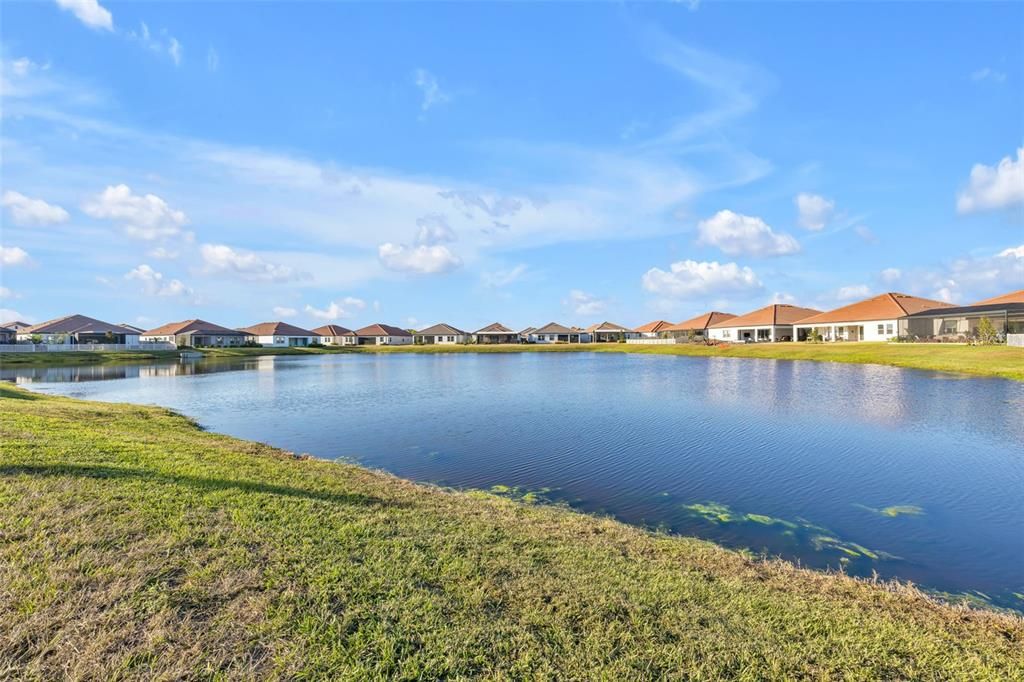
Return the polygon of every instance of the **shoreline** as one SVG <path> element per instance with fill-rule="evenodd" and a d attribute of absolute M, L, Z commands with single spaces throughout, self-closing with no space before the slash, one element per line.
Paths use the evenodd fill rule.
<path fill-rule="evenodd" d="M 298 348 L 244 348 L 200 349 L 204 359 L 224 359 L 279 355 L 347 354 L 356 353 L 412 353 L 431 354 L 464 353 L 573 352 L 648 354 L 691 357 L 723 357 L 870 364 L 982 377 L 994 377 L 1024 382 L 1024 350 L 1002 346 L 971 346 L 948 344 L 841 343 L 827 344 L 789 343 L 739 344 L 712 346 L 693 344 L 655 345 L 606 343 L 545 345 L 541 344 L 489 345 L 429 345 Z M 179 351 L 148 351 L 94 352 L 85 351 L 62 353 L 0 353 L 0 366 L 13 368 L 118 363 L 139 363 L 179 359 Z"/>
<path fill-rule="evenodd" d="M 400 674 L 411 660 L 426 676 L 557 674 L 628 676 L 655 669 L 666 675 L 699 669 L 711 676 L 832 676 L 860 669 L 866 677 L 1000 677 L 1024 666 L 1024 617 L 997 611 L 949 605 L 906 583 L 872 581 L 798 567 L 783 560 L 753 558 L 708 541 L 662 534 L 557 506 L 530 504 L 483 492 L 461 492 L 412 482 L 355 465 L 302 457 L 266 445 L 203 431 L 191 420 L 167 409 L 54 397 L 3 384 L 0 430 L 4 443 L 0 471 L 0 576 L 9 586 L 13 609 L 0 606 L 0 630 L 16 634 L 0 639 L 0 668 L 15 655 L 36 675 L 64 669 L 99 678 L 130 661 L 144 661 L 138 676 L 194 672 L 185 651 L 210 669 L 244 674 Z M 250 657 L 271 636 L 274 657 Z M 249 660 L 253 668 L 232 668 L 238 660 Z"/>

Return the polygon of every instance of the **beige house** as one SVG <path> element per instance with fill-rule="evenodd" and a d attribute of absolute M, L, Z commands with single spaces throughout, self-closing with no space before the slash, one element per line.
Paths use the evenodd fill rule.
<path fill-rule="evenodd" d="M 245 332 L 224 327 L 199 319 L 192 319 L 179 322 L 174 322 L 143 332 L 140 337 L 143 342 L 163 342 L 172 343 L 178 346 L 197 347 L 234 347 L 241 346 L 253 339 Z"/>
<path fill-rule="evenodd" d="M 665 336 L 680 339 L 687 339 L 691 338 L 702 339 L 707 337 L 707 330 L 709 326 L 735 318 L 734 314 L 710 311 L 693 318 L 665 327 L 661 331 Z"/>
<path fill-rule="evenodd" d="M 266 347 L 306 347 L 319 342 L 319 336 L 313 331 L 297 327 L 288 323 L 277 321 L 279 322 L 265 322 L 238 330 L 250 335 L 256 343 Z"/>
<path fill-rule="evenodd" d="M 617 324 L 606 321 L 601 323 L 590 326 L 585 330 L 590 336 L 590 340 L 597 343 L 614 342 L 629 339 L 638 338 L 640 333 L 622 325 Z"/>
<path fill-rule="evenodd" d="M 468 343 L 471 337 L 469 333 L 456 328 L 445 323 L 440 323 L 417 332 L 413 335 L 415 343 L 431 345 L 438 344 L 451 345 Z"/>
<path fill-rule="evenodd" d="M 707 328 L 707 335 L 714 340 L 744 343 L 790 341 L 794 340 L 794 323 L 822 312 L 818 310 L 783 304 L 772 304 L 748 313 L 711 324 Z"/>
<path fill-rule="evenodd" d="M 413 336 L 409 331 L 395 326 L 378 323 L 363 328 L 355 332 L 359 345 L 405 345 L 412 344 L 414 340 Z"/>
<path fill-rule="evenodd" d="M 108 323 L 82 315 L 74 314 L 16 330 L 17 341 L 38 341 L 43 344 L 52 345 L 97 344 L 114 344 L 130 346 L 137 346 L 140 342 L 140 333 L 115 324 Z"/>
<path fill-rule="evenodd" d="M 358 338 L 354 331 L 338 325 L 333 324 L 329 324 L 317 328 L 311 331 L 319 335 L 321 344 L 340 346 L 358 345 Z"/>
<path fill-rule="evenodd" d="M 667 330 L 667 328 L 671 326 L 671 323 L 664 320 L 656 320 L 636 328 L 634 331 L 644 338 L 659 338 L 663 336 L 663 332 Z"/>
<path fill-rule="evenodd" d="M 473 338 L 476 344 L 512 344 L 519 343 L 521 339 L 521 333 L 513 330 L 499 323 L 495 322 L 480 329 L 473 333 Z"/>

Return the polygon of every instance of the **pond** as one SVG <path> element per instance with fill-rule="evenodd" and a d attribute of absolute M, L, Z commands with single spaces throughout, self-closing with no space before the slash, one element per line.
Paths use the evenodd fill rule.
<path fill-rule="evenodd" d="M 610 515 L 630 523 L 706 538 L 728 546 L 864 576 L 898 577 L 938 591 L 968 594 L 1001 607 L 1024 608 L 1024 383 L 866 365 L 601 353 L 436 354 L 283 356 L 146 365 L 3 369 L 0 376 L 45 392 L 96 400 L 156 404 L 182 411 L 209 429 L 325 458 L 348 459 L 407 478 L 454 487 L 488 489 L 512 497 L 564 503 L 583 511 Z"/>

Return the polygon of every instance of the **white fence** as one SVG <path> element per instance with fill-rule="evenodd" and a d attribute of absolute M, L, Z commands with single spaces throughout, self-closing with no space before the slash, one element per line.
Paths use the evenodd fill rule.
<path fill-rule="evenodd" d="M 625 340 L 627 344 L 644 344 L 669 345 L 679 343 L 679 340 L 675 338 L 634 338 Z"/>
<path fill-rule="evenodd" d="M 34 344 L 30 343 L 14 344 L 0 344 L 0 352 L 24 353 L 41 352 L 98 352 L 121 351 L 161 351 L 176 350 L 176 345 L 168 342 L 155 342 L 153 343 L 142 343 L 134 345 L 120 344 Z"/>
<path fill-rule="evenodd" d="M 1024 334 L 1008 334 L 1006 338 L 1007 344 L 1008 346 L 1019 347 L 1024 347 Z"/>

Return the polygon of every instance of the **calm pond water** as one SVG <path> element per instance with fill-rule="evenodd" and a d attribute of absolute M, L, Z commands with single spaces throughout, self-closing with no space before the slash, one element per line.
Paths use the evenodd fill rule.
<path fill-rule="evenodd" d="M 27 369 L 3 369 L 0 378 L 31 384 L 34 389 L 89 399 L 159 404 L 184 412 L 209 429 L 327 458 L 347 458 L 417 480 L 565 502 L 578 509 L 792 559 L 813 567 L 844 567 L 849 573 L 900 577 L 937 590 L 975 593 L 998 605 L 1024 609 L 1024 384 L 998 379 L 967 378 L 886 367 L 800 362 L 580 353 L 405 355 L 401 354 L 257 358 L 136 366 Z"/>

